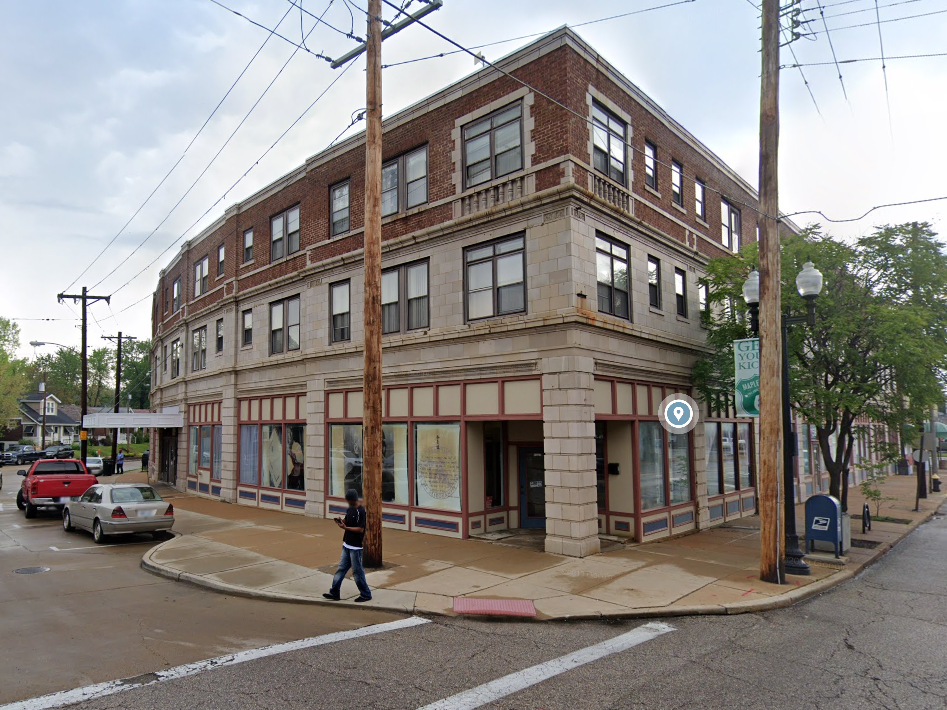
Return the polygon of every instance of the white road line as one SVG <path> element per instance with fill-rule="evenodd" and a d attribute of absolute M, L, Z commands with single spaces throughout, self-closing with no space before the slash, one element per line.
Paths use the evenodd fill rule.
<path fill-rule="evenodd" d="M 627 633 L 541 664 L 525 669 L 425 706 L 418 710 L 473 710 L 539 683 L 575 668 L 644 643 L 661 635 L 676 630 L 671 625 L 652 621 Z"/>
<path fill-rule="evenodd" d="M 54 546 L 50 546 L 50 549 L 54 551 L 60 551 L 60 549 L 59 548 Z"/>
<path fill-rule="evenodd" d="M 167 681 L 194 675 L 209 670 L 231 666 L 270 656 L 412 627 L 429 623 L 427 619 L 412 617 L 401 620 L 279 644 L 272 645 L 184 665 L 132 678 L 105 682 L 67 691 L 63 691 L 0 706 L 0 710 L 44 710 L 61 707 Z"/>

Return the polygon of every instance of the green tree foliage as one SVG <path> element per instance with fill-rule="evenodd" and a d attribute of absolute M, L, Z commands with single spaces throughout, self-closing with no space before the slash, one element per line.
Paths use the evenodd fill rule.
<path fill-rule="evenodd" d="M 816 327 L 795 326 L 790 331 L 789 347 L 792 405 L 816 429 L 823 464 L 830 477 L 830 491 L 847 507 L 847 476 L 860 416 L 901 429 L 905 423 L 917 422 L 932 405 L 943 401 L 944 369 L 947 364 L 947 257 L 930 226 L 922 222 L 884 227 L 850 244 L 835 240 L 813 226 L 799 235 L 785 234 L 782 239 L 782 300 L 786 311 L 803 314 L 806 306 L 793 283 L 804 262 L 811 259 L 824 276 L 824 288 L 816 303 Z M 696 387 L 708 401 L 731 393 L 733 385 L 732 339 L 749 336 L 741 290 L 744 280 L 758 262 L 754 244 L 740 254 L 711 261 L 706 279 L 712 307 L 706 317 L 711 351 L 694 369 Z"/>
<path fill-rule="evenodd" d="M 131 341 L 123 345 L 122 364 L 122 395 L 123 405 L 127 405 L 129 392 L 132 396 L 131 405 L 135 409 L 150 409 L 150 401 L 151 367 L 150 360 L 151 340 L 141 340 L 139 341 Z"/>
<path fill-rule="evenodd" d="M 34 382 L 45 381 L 47 392 L 54 394 L 64 403 L 77 405 L 80 401 L 81 387 L 81 360 L 78 350 L 60 347 L 53 353 L 41 355 L 32 362 L 32 378 Z"/>
<path fill-rule="evenodd" d="M 12 420 L 18 416 L 19 410 L 18 400 L 26 391 L 29 385 L 28 364 L 25 360 L 16 358 L 15 354 L 19 344 L 19 326 L 14 322 L 6 318 L 0 317 L 0 432 L 9 427 Z"/>
<path fill-rule="evenodd" d="M 90 407 L 96 407 L 103 406 L 110 407 L 114 406 L 114 369 L 116 357 L 116 351 L 111 346 L 93 349 L 88 358 L 88 402 Z"/>

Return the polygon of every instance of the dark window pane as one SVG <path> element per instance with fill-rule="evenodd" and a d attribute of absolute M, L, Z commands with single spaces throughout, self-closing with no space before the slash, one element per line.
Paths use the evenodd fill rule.
<path fill-rule="evenodd" d="M 428 296 L 408 300 L 408 329 L 427 328 L 429 323 L 428 309 Z"/>
<path fill-rule="evenodd" d="M 612 290 L 611 286 L 600 282 L 597 286 L 598 300 L 598 311 L 605 313 L 612 313 L 612 304 L 611 300 L 612 294 Z"/>
<path fill-rule="evenodd" d="M 501 287 L 497 289 L 497 302 L 498 314 L 510 313 L 524 310 L 524 289 L 522 283 Z"/>
<path fill-rule="evenodd" d="M 392 303 L 383 304 L 382 309 L 382 315 L 383 333 L 386 334 L 400 331 L 400 313 L 398 300 Z"/>

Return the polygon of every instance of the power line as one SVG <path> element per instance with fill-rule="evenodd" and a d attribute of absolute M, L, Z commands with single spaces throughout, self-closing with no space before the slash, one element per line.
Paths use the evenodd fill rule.
<path fill-rule="evenodd" d="M 147 265 L 124 283 L 113 291 L 113 295 L 123 289 L 140 276 L 152 266 L 180 241 L 230 193 L 277 145 L 309 112 L 345 74 L 354 65 L 354 61 L 341 71 L 299 116 L 280 135 L 240 177 L 196 220 L 176 239 L 170 244 Z M 124 312 L 153 295 L 149 294 L 143 298 L 118 313 Z"/>
<path fill-rule="evenodd" d="M 237 11 L 223 4 L 217 0 L 211 0 L 209 1 L 256 26 L 266 30 L 271 31 L 268 27 Z M 319 21 L 330 29 L 350 39 L 362 42 L 362 39 L 349 32 L 346 32 L 322 20 Z M 298 45 L 279 33 L 274 32 L 275 36 L 302 49 L 303 47 Z M 300 6 L 291 2 L 296 8 Z M 307 10 L 302 11 L 312 15 Z"/>
<path fill-rule="evenodd" d="M 893 126 L 891 112 L 890 98 L 886 68 L 886 63 L 884 59 L 884 47 L 881 26 L 880 14 L 878 0 L 874 0 L 876 18 L 880 52 L 882 59 L 882 65 L 881 65 L 884 81 L 885 92 L 887 111 L 889 126 L 889 132 L 893 142 Z"/>
<path fill-rule="evenodd" d="M 294 50 L 281 67 L 257 99 L 201 172 L 184 193 L 157 225 L 132 251 L 125 259 L 126 262 L 138 252 L 172 215 L 216 161 L 223 151 L 250 116 L 295 56 L 298 50 Z M 113 274 L 124 264 L 118 264 L 92 287 L 93 289 L 109 278 Z M 320 23 L 316 22 L 306 35 L 307 38 Z M 327 12 L 332 3 L 331 1 L 322 14 Z"/>
<path fill-rule="evenodd" d="M 819 210 L 809 210 L 799 211 L 783 215 L 783 218 L 789 218 L 800 215 L 811 214 L 816 214 L 821 216 L 825 221 L 833 223 L 847 223 L 860 221 L 875 211 L 886 208 L 894 207 L 909 206 L 947 200 L 947 195 L 938 197 L 920 199 L 901 202 L 889 203 L 873 206 L 861 215 L 853 218 L 835 219 L 829 217 Z"/>
<path fill-rule="evenodd" d="M 833 60 L 835 64 L 841 86 L 846 102 L 848 102 L 847 92 L 845 88 L 844 82 L 830 33 L 827 24 L 824 13 L 824 10 L 820 2 L 817 1 L 817 5 L 822 21 L 831 51 Z"/>
<path fill-rule="evenodd" d="M 826 19 L 832 19 L 840 17 L 874 11 L 878 7 L 876 2 L 876 7 L 871 7 L 854 10 L 828 15 Z M 912 4 L 923 0 L 898 0 L 898 1 L 879 6 L 881 9 L 885 9 L 906 4 Z"/>
<path fill-rule="evenodd" d="M 328 27 L 348 38 L 362 43 L 364 40 L 360 37 L 354 34 L 354 24 L 351 32 L 346 32 L 331 25 L 320 19 L 320 21 Z M 304 13 L 313 18 L 319 19 L 316 15 L 302 7 L 302 0 L 286 0 L 292 5 L 300 10 L 301 15 Z"/>
<path fill-rule="evenodd" d="M 800 65 L 798 69 L 806 89 L 820 118 L 824 118 L 819 107 L 811 87 L 805 74 L 803 69 Z M 794 51 L 791 38 L 789 38 L 787 45 L 795 63 L 798 65 L 798 60 Z M 787 30 L 783 30 L 784 37 Z M 752 4 L 751 0 L 746 0 L 749 2 Z"/>
<path fill-rule="evenodd" d="M 922 18 L 947 13 L 947 9 L 943 9 L 924 13 L 917 14 L 885 19 L 880 21 L 880 24 L 884 24 Z M 867 22 L 864 23 L 833 28 L 833 32 L 838 32 L 851 29 L 875 26 L 876 22 Z M 827 30 L 824 31 L 816 30 L 808 34 L 813 35 L 828 34 Z"/>
<path fill-rule="evenodd" d="M 923 54 L 870 57 L 840 60 L 838 64 L 847 64 L 874 61 L 888 61 L 931 58 L 947 57 L 947 52 L 943 53 L 927 53 Z M 806 67 L 827 66 L 834 65 L 834 62 L 824 62 L 795 63 L 793 64 L 781 65 L 779 69 L 786 69 L 800 67 Z"/>
<path fill-rule="evenodd" d="M 270 33 L 253 55 L 248 63 L 240 73 L 187 145 L 182 153 L 166 174 L 118 232 L 105 246 L 92 261 L 64 290 L 68 290 L 84 276 L 106 252 L 132 222 L 171 175 L 187 154 L 189 150 L 239 82 L 274 34 Z M 290 13 L 291 8 L 282 17 L 276 27 L 280 25 Z"/>

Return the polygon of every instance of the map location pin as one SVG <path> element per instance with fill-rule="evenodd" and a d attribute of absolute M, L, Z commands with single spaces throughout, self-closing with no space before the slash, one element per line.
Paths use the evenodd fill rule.
<path fill-rule="evenodd" d="M 673 409 L 673 413 L 676 420 L 680 421 L 682 419 L 684 412 L 683 408 L 678 406 Z"/>

